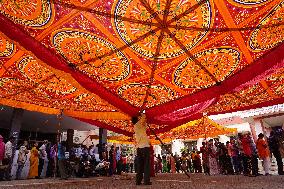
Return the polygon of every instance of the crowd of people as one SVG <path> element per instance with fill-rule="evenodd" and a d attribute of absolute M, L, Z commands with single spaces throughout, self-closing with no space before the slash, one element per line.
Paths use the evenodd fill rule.
<path fill-rule="evenodd" d="M 29 169 L 27 177 L 28 179 L 36 178 L 40 179 L 43 174 L 47 177 L 51 177 L 53 175 L 52 170 L 53 172 L 52 166 L 54 166 L 57 158 L 57 145 L 49 143 L 47 140 L 42 141 L 40 146 L 38 142 L 33 142 L 29 144 L 28 141 L 24 141 L 20 146 L 15 146 L 15 137 L 10 137 L 5 144 L 3 138 L 0 134 L 0 180 L 11 180 L 12 176 L 11 173 L 14 165 L 16 165 L 15 176 L 14 174 L 15 179 L 22 179 L 22 175 L 25 165 L 29 164 Z M 44 165 L 47 160 L 49 163 L 44 174 L 43 173 Z"/>
<path fill-rule="evenodd" d="M 155 173 L 174 173 L 183 171 L 199 173 L 204 173 L 209 175 L 226 174 L 224 175 L 242 174 L 246 176 L 256 176 L 260 175 L 259 173 L 258 160 L 261 160 L 265 175 L 270 175 L 270 167 L 272 154 L 275 158 L 277 163 L 279 175 L 284 175 L 282 157 L 284 157 L 283 148 L 284 148 L 281 135 L 277 134 L 273 131 L 272 131 L 269 138 L 266 139 L 264 135 L 260 133 L 256 142 L 252 138 L 251 134 L 248 132 L 243 134 L 239 133 L 237 137 L 231 138 L 226 144 L 222 143 L 217 140 L 211 139 L 207 142 L 203 142 L 201 147 L 199 150 L 193 149 L 192 151 L 186 150 L 182 152 L 181 157 L 176 153 L 175 155 L 171 154 L 155 156 Z"/>
<path fill-rule="evenodd" d="M 108 149 L 107 145 L 103 144 L 101 148 L 97 145 L 92 145 L 88 147 L 83 145 L 73 145 L 69 150 L 66 141 L 63 141 L 57 144 L 53 144 L 45 140 L 41 142 L 32 141 L 34 142 L 23 141 L 19 146 L 15 145 L 15 137 L 10 137 L 5 144 L 4 139 L 0 134 L 0 180 L 23 179 L 40 179 L 43 177 L 59 177 L 62 179 L 68 179 L 68 177 L 86 177 L 100 175 L 110 176 L 114 174 L 120 174 L 123 172 L 134 172 L 134 157 L 131 153 L 127 155 L 125 152 L 121 152 L 120 148 L 112 146 Z M 28 167 L 28 174 L 24 177 L 24 167 Z M 13 173 L 13 166 L 16 167 Z"/>
<path fill-rule="evenodd" d="M 118 147 L 112 146 L 108 149 L 108 146 L 104 144 L 100 149 L 98 145 L 92 145 L 88 148 L 83 145 L 74 145 L 69 150 L 65 141 L 63 141 L 58 144 L 52 144 L 46 140 L 39 143 L 25 141 L 19 146 L 14 145 L 14 138 L 10 137 L 5 144 L 3 138 L 0 134 L 0 180 L 9 180 L 14 176 L 15 179 L 23 179 L 22 173 L 25 165 L 29 162 L 29 169 L 27 178 L 33 178 L 52 177 L 57 176 L 63 179 L 67 179 L 71 176 L 82 177 L 94 176 L 98 175 L 111 176 L 114 174 L 129 173 L 137 172 L 137 156 L 132 153 L 127 153 Z M 202 143 L 201 149 L 183 150 L 180 156 L 177 154 L 154 155 L 152 151 L 151 160 L 151 169 L 156 173 L 180 173 L 184 171 L 195 173 L 203 173 L 208 175 L 225 174 L 242 174 L 246 176 L 258 176 L 259 172 L 258 161 L 261 160 L 265 175 L 270 175 L 270 166 L 272 154 L 275 158 L 277 163 L 279 175 L 283 175 L 283 164 L 282 160 L 284 147 L 280 136 L 272 131 L 267 139 L 262 133 L 258 135 L 258 139 L 255 143 L 250 133 L 240 134 L 224 144 L 215 139 L 211 139 Z M 13 176 L 11 173 L 12 168 L 16 163 L 16 168 Z"/>

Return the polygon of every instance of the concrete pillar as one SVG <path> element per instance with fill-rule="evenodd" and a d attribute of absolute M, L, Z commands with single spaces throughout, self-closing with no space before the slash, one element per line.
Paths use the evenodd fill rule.
<path fill-rule="evenodd" d="M 272 130 L 272 127 L 267 127 L 269 128 L 265 128 L 265 133 L 266 137 L 269 137 Z"/>
<path fill-rule="evenodd" d="M 253 123 L 249 123 L 251 131 L 251 132 L 254 142 L 256 142 L 258 137 L 257 138 L 255 126 Z"/>
<path fill-rule="evenodd" d="M 263 134 L 267 137 L 271 136 L 270 135 L 271 130 L 272 132 L 272 126 L 270 125 L 262 119 L 260 121 L 262 125 L 263 131 L 264 131 Z"/>
<path fill-rule="evenodd" d="M 256 119 L 258 118 L 254 119 L 254 123 L 256 135 L 257 136 L 261 133 L 265 134 L 265 132 L 262 120 L 260 119 Z"/>
<path fill-rule="evenodd" d="M 259 134 L 262 133 L 265 135 L 266 134 L 264 128 L 263 124 L 261 120 L 262 119 L 254 118 L 253 121 L 252 121 L 249 123 L 251 130 L 252 135 L 255 143 L 257 139 Z"/>
<path fill-rule="evenodd" d="M 68 129 L 67 132 L 67 151 L 70 151 L 73 146 L 74 131 L 73 129 Z"/>
<path fill-rule="evenodd" d="M 103 144 L 107 144 L 107 130 L 102 128 L 99 128 L 99 149 L 98 149 L 100 157 L 101 159 L 102 155 L 101 157 L 102 152 L 104 152 L 108 149 L 105 149 L 105 145 Z"/>
<path fill-rule="evenodd" d="M 107 143 L 107 130 L 102 128 L 99 128 L 99 144 L 102 144 Z"/>
<path fill-rule="evenodd" d="M 182 140 L 178 139 L 177 140 L 173 140 L 172 143 L 172 150 L 173 156 L 176 152 L 178 155 L 181 155 L 181 149 L 184 148 L 184 142 Z"/>
<path fill-rule="evenodd" d="M 11 136 L 15 137 L 15 144 L 18 144 L 20 130 L 22 125 L 24 111 L 23 109 L 15 108 L 14 107 L 11 120 L 11 124 L 10 135 Z"/>

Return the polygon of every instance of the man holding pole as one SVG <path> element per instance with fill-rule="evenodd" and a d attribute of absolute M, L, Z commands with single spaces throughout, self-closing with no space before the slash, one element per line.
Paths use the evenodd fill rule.
<path fill-rule="evenodd" d="M 141 185 L 141 182 L 143 178 L 143 172 L 144 174 L 144 185 L 151 185 L 150 178 L 150 142 L 148 137 L 146 133 L 147 125 L 146 115 L 142 113 L 137 117 L 132 117 L 132 122 L 134 125 L 135 138 L 136 142 L 137 152 L 137 168 L 136 181 L 136 185 Z"/>

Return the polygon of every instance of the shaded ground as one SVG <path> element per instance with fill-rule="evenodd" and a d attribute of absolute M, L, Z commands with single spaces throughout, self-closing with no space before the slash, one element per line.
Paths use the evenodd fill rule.
<path fill-rule="evenodd" d="M 284 176 L 261 176 L 255 177 L 233 176 L 206 176 L 202 174 L 195 174 L 191 175 L 191 179 L 189 179 L 183 174 L 159 174 L 158 176 L 152 179 L 153 185 L 151 186 L 136 186 L 135 183 L 134 175 L 110 177 L 100 177 L 80 179 L 70 179 L 66 181 L 55 179 L 30 180 L 10 181 L 6 181 L 0 182 L 0 189 L 9 189 L 13 188 L 22 189 L 53 189 L 57 188 L 64 189 L 74 189 L 105 188 L 115 188 L 119 189 L 138 188 L 142 188 L 167 189 L 167 188 L 174 189 L 176 188 L 187 189 L 229 189 L 277 189 L 284 188 Z"/>

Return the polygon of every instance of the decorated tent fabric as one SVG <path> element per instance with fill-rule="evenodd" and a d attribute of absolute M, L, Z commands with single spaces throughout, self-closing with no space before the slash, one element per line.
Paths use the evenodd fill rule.
<path fill-rule="evenodd" d="M 14 0 L 1 0 L 0 5 L 0 91 L 0 103 L 29 110 L 55 114 L 63 113 L 111 130 L 130 136 L 134 132 L 129 118 L 137 114 L 139 110 L 145 109 L 149 121 L 156 132 L 164 132 L 195 119 L 201 118 L 204 111 L 213 114 L 283 103 L 283 81 L 281 68 L 283 67 L 284 33 L 283 27 L 284 5 L 283 0 L 102 0 Z"/>
<path fill-rule="evenodd" d="M 133 144 L 133 140 L 132 137 L 130 137 L 123 135 L 116 135 L 118 134 L 111 136 L 107 136 L 107 141 L 110 143 L 128 144 Z M 97 135 L 89 135 L 90 139 L 93 140 L 99 140 L 99 136 Z"/>
<path fill-rule="evenodd" d="M 215 137 L 219 135 L 228 135 L 235 134 L 237 133 L 237 129 L 233 128 L 227 128 L 218 124 L 207 117 L 205 117 L 198 120 L 192 121 L 180 126 L 173 129 L 167 132 L 159 134 L 159 137 L 163 140 L 167 140 L 172 139 L 170 140 L 179 139 L 191 139 L 206 138 L 211 137 L 209 138 Z"/>
<path fill-rule="evenodd" d="M 171 142 L 171 141 L 176 139 L 191 140 L 195 140 L 199 138 L 211 138 L 216 137 L 219 135 L 233 135 L 237 134 L 237 129 L 235 128 L 227 128 L 211 120 L 207 117 L 203 117 L 203 118 L 193 121 L 187 123 L 183 125 L 177 127 L 167 132 L 158 134 L 158 136 L 162 141 L 166 143 Z M 113 136 L 107 139 L 114 143 L 131 144 L 135 144 L 133 143 L 133 139 L 134 138 L 121 135 L 117 136 Z M 159 144 L 161 143 L 157 140 L 156 140 L 155 136 L 151 135 L 150 137 L 151 141 L 151 144 Z"/>

